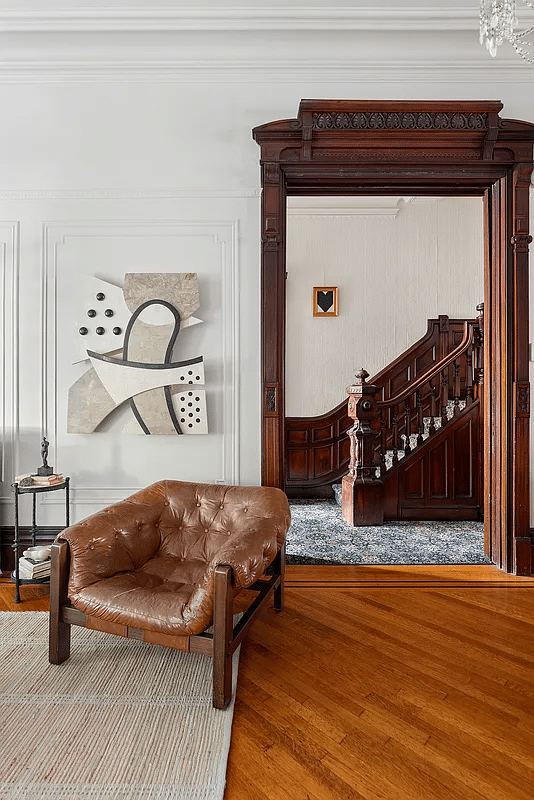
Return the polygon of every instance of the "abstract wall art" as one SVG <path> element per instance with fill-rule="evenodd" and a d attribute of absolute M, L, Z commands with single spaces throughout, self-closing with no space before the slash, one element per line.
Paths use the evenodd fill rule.
<path fill-rule="evenodd" d="M 313 287 L 313 316 L 318 316 L 322 317 L 329 316 L 337 316 L 338 312 L 338 288 L 329 286 L 331 287 Z"/>
<path fill-rule="evenodd" d="M 93 433 L 110 414 L 120 407 L 128 407 L 131 413 L 121 432 L 131 434 L 204 434 L 208 432 L 206 399 L 203 357 L 175 360 L 175 346 L 180 332 L 203 321 L 193 316 L 200 306 L 197 277 L 196 273 L 126 273 L 122 289 L 108 282 L 89 275 L 81 275 L 78 284 L 78 296 L 75 300 L 75 331 L 76 351 L 73 362 L 90 361 L 90 366 L 69 389 L 67 429 L 68 433 Z"/>

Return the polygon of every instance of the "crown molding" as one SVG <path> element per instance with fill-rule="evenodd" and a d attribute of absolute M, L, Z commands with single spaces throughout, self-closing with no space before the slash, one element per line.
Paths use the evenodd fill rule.
<path fill-rule="evenodd" d="M 167 31 L 217 31 L 360 30 L 445 31 L 478 30 L 478 10 L 474 5 L 470 8 L 454 6 L 435 8 L 392 5 L 387 7 L 368 6 L 359 8 L 298 6 L 249 8 L 235 7 L 189 7 L 179 8 L 155 7 L 150 9 L 136 8 L 95 8 L 83 7 L 72 9 L 43 10 L 39 9 L 0 9 L 0 32 L 52 32 Z"/>
<path fill-rule="evenodd" d="M 155 200 L 170 199 L 174 200 L 191 199 L 260 199 L 262 190 L 258 188 L 249 188 L 240 190 L 175 190 L 171 189 L 153 190 L 134 189 L 130 190 L 110 189 L 79 190 L 57 189 L 26 189 L 12 190 L 6 189 L 0 190 L 0 201 L 21 200 L 25 201 L 38 200 L 138 200 Z"/>
<path fill-rule="evenodd" d="M 254 83 L 263 80 L 285 84 L 317 82 L 337 84 L 363 80 L 367 84 L 402 84 L 408 81 L 430 83 L 445 81 L 449 84 L 482 83 L 496 86 L 510 82 L 532 84 L 532 68 L 519 58 L 511 59 L 492 59 L 483 52 L 481 58 L 450 61 L 393 61 L 360 59 L 330 60 L 285 59 L 274 62 L 262 59 L 230 60 L 226 59 L 200 60 L 84 60 L 76 61 L 40 59 L 37 54 L 32 61 L 0 61 L 0 84 L 112 81 L 191 83 L 219 83 L 223 82 Z"/>

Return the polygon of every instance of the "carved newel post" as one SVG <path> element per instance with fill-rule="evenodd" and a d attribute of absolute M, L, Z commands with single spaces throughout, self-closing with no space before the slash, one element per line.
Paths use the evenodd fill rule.
<path fill-rule="evenodd" d="M 363 368 L 355 375 L 355 384 L 346 388 L 349 395 L 348 408 L 348 415 L 356 421 L 348 433 L 350 440 L 350 455 L 349 474 L 342 478 L 342 508 L 343 518 L 352 526 L 382 525 L 384 517 L 383 504 L 383 482 L 377 475 L 376 450 L 376 440 L 379 435 L 377 423 L 379 414 L 376 398 L 377 389 L 375 385 L 365 383 L 369 375 Z"/>

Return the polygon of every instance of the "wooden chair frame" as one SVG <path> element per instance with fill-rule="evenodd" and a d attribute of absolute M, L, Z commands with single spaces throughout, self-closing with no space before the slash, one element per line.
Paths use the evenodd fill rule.
<path fill-rule="evenodd" d="M 190 636 L 174 636 L 166 634 L 151 635 L 150 631 L 128 626 L 103 622 L 74 608 L 68 599 L 68 585 L 70 565 L 70 550 L 68 542 L 59 540 L 52 545 L 52 558 L 50 588 L 49 647 L 49 662 L 60 665 L 70 657 L 71 626 L 75 625 L 171 647 L 193 653 L 211 656 L 213 660 L 213 707 L 222 710 L 227 709 L 232 697 L 232 656 L 248 631 L 250 626 L 268 600 L 273 596 L 275 611 L 282 611 L 284 596 L 285 547 L 281 548 L 263 576 L 247 589 L 259 593 L 236 624 L 233 624 L 234 600 L 242 590 L 236 586 L 232 566 L 224 564 L 217 565 L 215 569 L 213 631 Z"/>

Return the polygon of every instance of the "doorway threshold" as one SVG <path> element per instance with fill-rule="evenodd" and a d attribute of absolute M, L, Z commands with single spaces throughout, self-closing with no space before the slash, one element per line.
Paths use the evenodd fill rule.
<path fill-rule="evenodd" d="M 318 588 L 437 588 L 534 588 L 534 577 L 515 576 L 503 572 L 493 564 L 487 565 L 413 565 L 408 565 L 289 565 L 286 569 L 285 588 L 313 587 Z"/>

